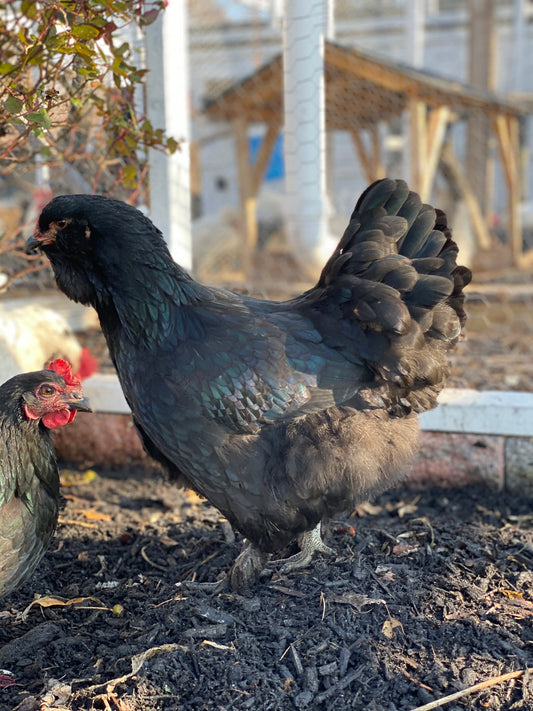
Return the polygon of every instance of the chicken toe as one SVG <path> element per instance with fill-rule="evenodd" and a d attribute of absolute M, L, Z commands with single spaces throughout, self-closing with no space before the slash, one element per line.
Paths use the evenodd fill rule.
<path fill-rule="evenodd" d="M 285 559 L 272 562 L 275 564 L 282 564 L 279 572 L 284 574 L 305 567 L 311 562 L 313 557 L 316 552 L 323 553 L 327 555 L 336 555 L 336 551 L 324 543 L 321 536 L 321 525 L 319 522 L 315 528 L 302 534 L 299 539 L 300 552 Z"/>

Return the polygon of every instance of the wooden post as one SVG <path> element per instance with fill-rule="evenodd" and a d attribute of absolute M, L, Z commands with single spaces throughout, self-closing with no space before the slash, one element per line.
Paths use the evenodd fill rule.
<path fill-rule="evenodd" d="M 516 266 L 520 266 L 523 251 L 520 209 L 519 209 L 521 193 L 520 186 L 519 159 L 519 129 L 517 117 L 499 114 L 494 117 L 494 127 L 498 142 L 500 156 L 504 170 L 508 193 L 508 226 L 509 242 L 513 257 L 513 262 Z"/>
<path fill-rule="evenodd" d="M 249 156 L 248 133 L 248 124 L 244 116 L 233 120 L 239 184 L 241 210 L 246 239 L 244 261 L 244 268 L 246 273 L 250 265 L 251 256 L 257 243 L 257 224 L 255 211 L 256 201 L 253 189 L 253 180 Z"/>
<path fill-rule="evenodd" d="M 364 143 L 359 129 L 351 129 L 350 134 L 353 142 L 364 172 L 366 180 L 369 184 L 374 181 L 374 167 L 371 159 L 368 154 L 366 147 Z"/>
<path fill-rule="evenodd" d="M 408 102 L 409 118 L 409 163 L 410 177 L 409 175 L 410 187 L 415 191 L 420 192 L 422 183 L 422 178 L 424 167 L 424 160 L 427 153 L 427 126 L 426 113 L 427 109 L 426 104 L 418 99 L 418 97 L 411 97 Z"/>
<path fill-rule="evenodd" d="M 474 87 L 485 90 L 493 90 L 495 85 L 495 53 L 494 0 L 470 0 L 469 46 L 470 50 L 469 59 L 469 72 L 468 81 Z M 489 184 L 488 177 L 491 172 L 488 168 L 490 133 L 490 118 L 481 110 L 472 110 L 469 114 L 467 121 L 466 173 L 469 177 L 470 184 L 483 213 L 487 214 L 490 210 L 488 199 L 489 191 Z"/>
<path fill-rule="evenodd" d="M 450 146 L 445 144 L 442 150 L 441 157 L 448 169 L 460 192 L 464 199 L 476 237 L 478 246 L 483 249 L 487 249 L 491 247 L 492 241 L 488 228 L 476 196 L 463 172 L 459 161 Z"/>
<path fill-rule="evenodd" d="M 372 151 L 372 160 L 374 168 L 374 180 L 384 178 L 386 174 L 386 170 L 382 160 L 380 139 L 379 132 L 379 124 L 374 124 L 370 129 L 370 135 Z"/>
<path fill-rule="evenodd" d="M 253 174 L 252 187 L 252 192 L 255 198 L 259 193 L 264 175 L 277 138 L 279 134 L 280 126 L 279 121 L 274 121 L 268 124 L 267 130 L 260 147 L 255 163 L 251 169 Z"/>
<path fill-rule="evenodd" d="M 381 159 L 381 155 L 378 126 L 373 126 L 369 129 L 370 137 L 370 147 L 365 146 L 362 135 L 362 131 L 357 128 L 351 129 L 350 134 L 367 180 L 370 183 L 380 178 L 385 177 L 385 169 Z"/>
<path fill-rule="evenodd" d="M 422 167 L 422 175 L 420 189 L 420 196 L 423 201 L 429 201 L 430 199 L 441 152 L 446 133 L 450 111 L 449 107 L 444 105 L 433 109 L 430 114 L 427 135 L 427 150 Z"/>

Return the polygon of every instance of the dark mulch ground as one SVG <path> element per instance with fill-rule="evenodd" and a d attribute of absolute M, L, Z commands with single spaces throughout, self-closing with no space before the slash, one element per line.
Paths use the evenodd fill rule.
<path fill-rule="evenodd" d="M 351 709 L 377 711 L 410 710 L 492 677 L 533 666 L 533 519 L 531 501 L 483 489 L 413 491 L 402 488 L 380 499 L 365 515 L 333 523 L 328 540 L 339 552 L 336 560 L 317 559 L 306 571 L 282 577 L 270 575 L 246 598 L 228 592 L 217 596 L 184 587 L 179 581 L 213 580 L 230 565 L 240 546 L 210 506 L 153 475 L 124 471 L 72 476 L 63 489 L 68 499 L 55 540 L 35 577 L 4 602 L 0 618 L 0 668 L 8 670 L 17 684 L 0 690 L 0 708 L 125 711 L 235 709 Z M 533 676 L 526 674 L 447 704 L 447 711 L 463 709 L 533 709 Z"/>

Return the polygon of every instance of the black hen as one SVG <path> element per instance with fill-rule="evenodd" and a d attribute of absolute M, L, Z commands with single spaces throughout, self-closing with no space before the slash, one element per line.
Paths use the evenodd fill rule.
<path fill-rule="evenodd" d="M 48 370 L 26 373 L 12 377 L 0 387 L 0 596 L 4 596 L 20 585 L 34 570 L 45 553 L 57 523 L 59 498 L 59 475 L 51 441 L 50 430 L 70 423 L 78 410 L 89 410 L 88 402 L 82 395 L 80 381 L 72 377 L 70 367 L 65 361 L 55 360 Z"/>
<path fill-rule="evenodd" d="M 451 239 L 444 214 L 424 205 L 403 181 L 385 180 L 373 184 L 360 198 L 341 241 L 314 288 L 287 302 L 263 301 L 198 284 L 172 260 L 159 230 L 134 207 L 100 196 L 76 195 L 56 197 L 41 212 L 38 231 L 27 243 L 28 252 L 38 246 L 49 256 L 59 286 L 71 299 L 95 306 L 132 415 L 147 451 L 219 509 L 249 540 L 232 569 L 231 582 L 238 589 L 255 580 L 269 555 L 299 536 L 302 550 L 289 567 L 306 564 L 315 550 L 327 550 L 320 537 L 321 521 L 390 486 L 417 446 L 417 413 L 432 408 L 448 374 L 447 351 L 458 340 L 464 320 L 462 287 L 470 281 L 469 271 L 456 265 L 457 247 Z"/>

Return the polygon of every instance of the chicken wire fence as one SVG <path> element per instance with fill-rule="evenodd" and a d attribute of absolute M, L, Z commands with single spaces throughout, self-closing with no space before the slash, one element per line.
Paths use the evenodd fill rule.
<path fill-rule="evenodd" d="M 358 196 L 375 179 L 385 176 L 404 178 L 425 200 L 445 210 L 460 248 L 460 262 L 472 267 L 475 277 L 467 295 L 467 341 L 458 345 L 450 385 L 494 389 L 533 390 L 531 363 L 533 289 L 530 285 L 533 239 L 533 201 L 528 179 L 531 169 L 531 108 L 533 104 L 533 56 L 527 49 L 533 39 L 532 2 L 528 0 L 486 0 L 480 4 L 456 0 L 191 0 L 187 4 L 191 134 L 192 249 L 194 270 L 201 280 L 247 291 L 263 298 L 286 298 L 309 287 L 342 233 Z M 0 228 L 9 217 L 20 225 L 29 190 L 25 184 L 18 187 L 21 214 L 12 212 L 13 197 L 0 190 Z M 317 235 L 324 237 L 313 262 L 309 244 Z"/>
<path fill-rule="evenodd" d="M 469 319 L 467 341 L 459 345 L 453 363 L 451 386 L 519 390 L 533 390 L 530 360 L 532 291 L 528 283 L 527 258 L 533 244 L 529 222 L 530 122 L 528 102 L 533 86 L 533 58 L 524 49 L 533 38 L 530 2 L 498 1 L 473 4 L 458 0 L 343 0 L 306 2 L 306 18 L 298 17 L 298 2 L 197 0 L 189 4 L 189 37 L 192 126 L 193 256 L 196 273 L 208 282 L 242 288 L 262 297 L 285 298 L 308 286 L 314 275 L 306 266 L 305 240 L 296 241 L 291 233 L 291 210 L 306 213 L 305 190 L 310 200 L 321 190 L 327 237 L 322 255 L 342 234 L 357 197 L 371 181 L 384 176 L 401 177 L 426 200 L 446 211 L 461 253 L 460 262 L 472 267 L 476 275 L 467 300 Z M 325 35 L 323 107 L 313 88 L 313 55 L 317 21 Z M 295 128 L 308 142 L 291 167 L 290 110 Z M 290 194 L 290 180 L 301 194 L 295 204 Z M 287 31 L 287 24 L 297 19 L 298 31 Z"/>

